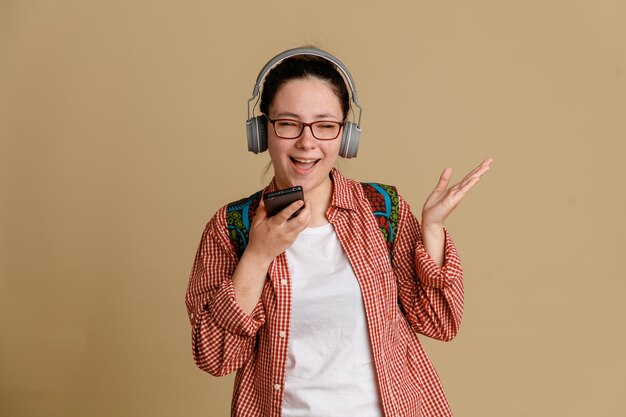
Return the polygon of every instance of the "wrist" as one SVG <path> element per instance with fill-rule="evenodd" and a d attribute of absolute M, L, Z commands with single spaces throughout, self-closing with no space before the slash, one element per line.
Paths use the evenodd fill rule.
<path fill-rule="evenodd" d="M 442 224 L 427 224 L 429 223 L 421 225 L 422 242 L 426 251 L 440 268 L 443 266 L 445 258 L 445 232 Z"/>
<path fill-rule="evenodd" d="M 243 263 L 257 270 L 262 270 L 267 271 L 270 265 L 274 258 L 256 250 L 252 247 L 248 246 L 248 248 L 244 251 L 242 255 L 239 264 Z"/>
<path fill-rule="evenodd" d="M 421 224 L 421 233 L 423 242 L 427 244 L 431 243 L 438 246 L 445 241 L 445 231 L 443 225 L 437 224 Z"/>
<path fill-rule="evenodd" d="M 443 233 L 444 231 L 444 225 L 439 223 L 432 223 L 421 221 L 420 225 L 422 232 L 436 233 L 440 232 Z"/>

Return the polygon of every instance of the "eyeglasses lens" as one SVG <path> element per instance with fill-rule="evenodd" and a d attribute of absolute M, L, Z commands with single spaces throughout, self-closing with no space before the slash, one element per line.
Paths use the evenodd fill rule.
<path fill-rule="evenodd" d="M 309 124 L 304 124 L 294 120 L 275 120 L 273 123 L 276 135 L 282 138 L 289 139 L 299 138 L 303 131 L 305 126 L 309 126 L 311 129 L 314 137 L 320 140 L 330 140 L 334 139 L 338 136 L 341 126 L 341 124 L 337 122 L 327 121 L 320 121 Z"/>

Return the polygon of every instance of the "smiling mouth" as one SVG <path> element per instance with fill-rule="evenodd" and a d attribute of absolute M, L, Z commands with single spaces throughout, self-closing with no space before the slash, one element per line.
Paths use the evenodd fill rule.
<path fill-rule="evenodd" d="M 305 159 L 290 157 L 290 160 L 295 164 L 301 166 L 307 167 L 311 167 L 315 165 L 319 160 L 320 159 Z"/>

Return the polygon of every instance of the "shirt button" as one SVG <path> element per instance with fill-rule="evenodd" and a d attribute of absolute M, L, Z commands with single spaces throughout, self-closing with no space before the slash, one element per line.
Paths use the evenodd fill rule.
<path fill-rule="evenodd" d="M 190 318 L 193 322 L 194 317 L 194 313 L 190 313 Z"/>
<path fill-rule="evenodd" d="M 275 384 L 274 387 L 275 390 L 278 391 L 279 391 L 281 387 L 280 384 Z"/>
<path fill-rule="evenodd" d="M 281 284 L 283 285 L 287 285 L 287 280 L 285 279 L 281 279 Z"/>
<path fill-rule="evenodd" d="M 281 331 L 280 330 L 279 335 L 281 338 L 285 338 L 286 337 L 286 333 L 285 331 Z"/>

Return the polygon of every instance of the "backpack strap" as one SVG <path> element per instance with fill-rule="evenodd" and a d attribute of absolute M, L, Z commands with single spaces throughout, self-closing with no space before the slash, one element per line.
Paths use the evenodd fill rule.
<path fill-rule="evenodd" d="M 253 218 L 260 203 L 262 191 L 258 192 L 250 196 L 227 205 L 226 212 L 226 216 L 228 232 L 230 239 L 238 258 L 240 259 L 248 243 L 251 219 Z"/>
<path fill-rule="evenodd" d="M 366 197 L 370 203 L 372 210 L 389 252 L 390 260 L 392 259 L 393 248 L 397 234 L 399 211 L 399 201 L 397 189 L 393 186 L 376 183 L 361 183 Z"/>
<path fill-rule="evenodd" d="M 384 239 L 391 259 L 393 251 L 393 246 L 396 238 L 398 225 L 399 202 L 397 189 L 392 186 L 376 183 L 361 183 L 365 196 L 370 203 L 372 211 Z M 254 216 L 260 203 L 262 191 L 260 191 L 248 197 L 229 204 L 226 209 L 227 226 L 230 239 L 238 258 L 242 255 L 248 243 L 250 226 L 250 221 Z"/>

